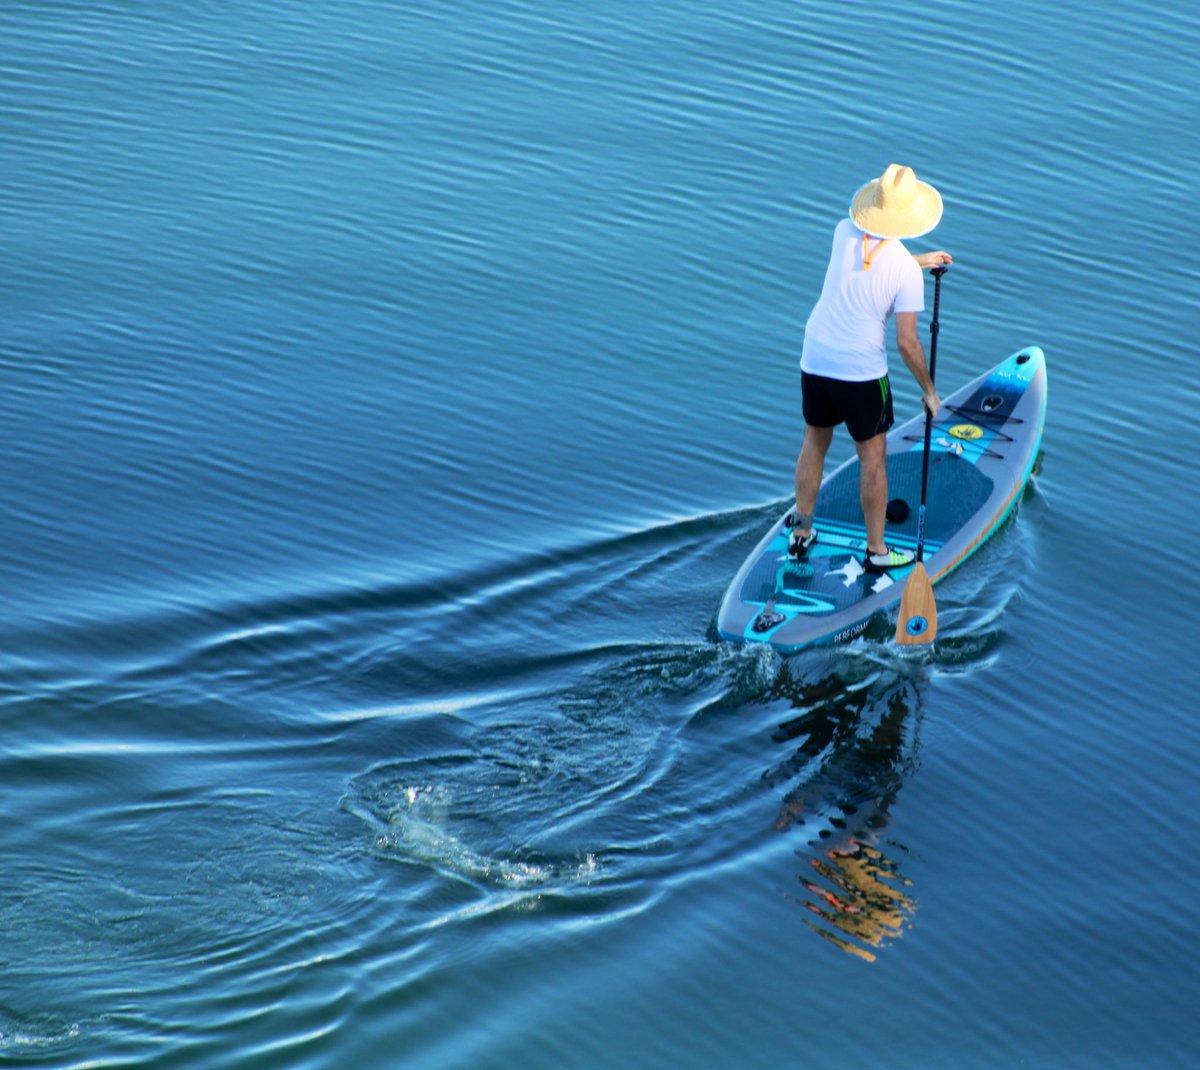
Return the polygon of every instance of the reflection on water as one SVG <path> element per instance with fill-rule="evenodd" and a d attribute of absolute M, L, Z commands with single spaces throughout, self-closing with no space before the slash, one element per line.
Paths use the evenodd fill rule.
<path fill-rule="evenodd" d="M 903 933 L 918 905 L 894 855 L 905 848 L 882 836 L 903 781 L 917 766 L 915 691 L 912 682 L 875 665 L 849 666 L 813 682 L 796 681 L 786 672 L 775 687 L 774 698 L 787 700 L 797 713 L 781 723 L 772 738 L 790 749 L 787 755 L 763 775 L 768 787 L 784 789 L 774 827 L 781 831 L 802 829 L 810 835 L 805 849 L 796 851 L 808 863 L 798 880 L 809 896 L 795 898 L 820 921 L 806 920 L 811 929 L 845 951 L 872 962 L 876 951 Z"/>
<path fill-rule="evenodd" d="M 810 863 L 825 883 L 802 879 L 801 883 L 815 899 L 804 901 L 804 906 L 843 935 L 839 935 L 816 923 L 808 922 L 810 928 L 842 949 L 869 961 L 875 961 L 875 953 L 847 938 L 852 938 L 872 948 L 882 947 L 888 939 L 900 936 L 916 909 L 916 899 L 902 890 L 913 883 L 902 876 L 896 862 L 877 848 L 851 838 L 845 848 L 832 848 L 827 853 L 827 859 L 813 858 Z"/>

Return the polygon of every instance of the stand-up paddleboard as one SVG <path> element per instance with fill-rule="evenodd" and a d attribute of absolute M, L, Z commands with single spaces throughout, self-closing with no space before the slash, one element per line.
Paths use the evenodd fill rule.
<path fill-rule="evenodd" d="M 867 540 L 859 496 L 859 463 L 854 457 L 834 470 L 822 483 L 814 512 L 818 540 L 801 563 L 788 559 L 786 517 L 775 523 L 740 569 L 726 592 L 718 615 L 717 630 L 722 639 L 769 644 L 787 654 L 811 645 L 849 641 L 864 632 L 872 619 L 897 608 L 910 567 L 881 574 L 866 573 L 862 566 Z M 963 562 L 993 534 L 1015 506 L 1033 470 L 1043 433 L 1047 394 L 1045 360 L 1041 348 L 1032 345 L 1011 356 L 983 375 L 945 398 L 933 426 L 925 528 L 924 567 L 935 584 Z M 923 413 L 889 432 L 887 462 L 890 498 L 914 505 L 902 521 L 888 520 L 885 539 L 894 549 L 916 550 L 925 417 Z"/>

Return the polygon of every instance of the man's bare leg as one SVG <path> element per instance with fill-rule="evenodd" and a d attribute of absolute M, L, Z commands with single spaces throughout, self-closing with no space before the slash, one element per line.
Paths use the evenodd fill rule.
<path fill-rule="evenodd" d="M 886 554 L 884 531 L 888 496 L 888 486 L 886 460 L 886 434 L 879 434 L 870 439 L 855 444 L 860 464 L 860 499 L 867 531 L 869 552 L 875 554 Z"/>
<path fill-rule="evenodd" d="M 795 513 L 798 518 L 804 518 L 805 522 L 797 524 L 794 530 L 803 537 L 811 530 L 813 512 L 822 477 L 825 458 L 833 437 L 834 428 L 806 425 L 804 442 L 796 463 L 795 474 Z M 886 504 L 886 490 L 885 486 L 885 508 Z"/>

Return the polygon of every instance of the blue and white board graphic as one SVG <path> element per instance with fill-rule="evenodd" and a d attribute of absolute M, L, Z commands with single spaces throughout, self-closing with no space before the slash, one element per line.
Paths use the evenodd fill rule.
<path fill-rule="evenodd" d="M 1017 352 L 945 399 L 933 426 L 923 563 L 934 584 L 960 565 L 992 535 L 1015 506 L 1033 470 L 1043 434 L 1047 399 L 1045 356 L 1040 348 L 1033 345 Z M 722 639 L 770 644 L 787 654 L 815 644 L 847 641 L 863 633 L 872 619 L 897 607 L 909 568 L 875 576 L 862 569 L 867 540 L 859 499 L 858 460 L 853 457 L 824 479 L 814 511 L 818 540 L 802 563 L 792 562 L 787 555 L 788 533 L 781 518 L 759 543 L 731 582 L 718 613 L 717 632 Z M 888 434 L 889 495 L 914 506 L 905 521 L 887 525 L 887 540 L 894 548 L 914 550 L 916 544 L 925 419 L 923 412 Z"/>

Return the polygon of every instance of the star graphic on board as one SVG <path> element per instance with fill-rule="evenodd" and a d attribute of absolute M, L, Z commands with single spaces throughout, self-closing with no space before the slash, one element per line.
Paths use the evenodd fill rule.
<path fill-rule="evenodd" d="M 852 586 L 855 582 L 865 571 L 856 556 L 851 556 L 843 567 L 839 569 L 831 571 L 830 575 L 840 575 L 844 577 L 844 585 L 848 587 Z"/>

